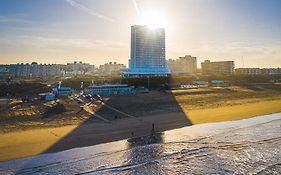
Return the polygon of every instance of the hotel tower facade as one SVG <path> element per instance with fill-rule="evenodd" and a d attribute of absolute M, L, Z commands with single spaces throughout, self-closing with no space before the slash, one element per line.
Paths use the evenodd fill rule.
<path fill-rule="evenodd" d="M 151 28 L 147 26 L 135 25 L 131 27 L 131 57 L 129 60 L 129 69 L 124 72 L 125 75 L 130 76 L 138 77 L 145 76 L 167 76 L 171 74 L 166 64 L 165 37 L 165 32 L 164 28 Z"/>

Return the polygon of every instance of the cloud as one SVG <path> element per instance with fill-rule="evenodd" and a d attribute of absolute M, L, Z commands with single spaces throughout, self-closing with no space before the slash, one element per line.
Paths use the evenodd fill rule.
<path fill-rule="evenodd" d="M 22 36 L 16 36 L 12 38 L 8 37 L 10 38 L 4 37 L 0 38 L 0 46 L 11 46 L 13 47 L 17 46 L 21 46 L 35 48 L 41 48 L 45 49 L 47 48 L 68 49 L 74 49 L 72 48 L 81 49 L 91 50 L 94 49 L 100 49 L 98 50 L 106 49 L 117 50 L 126 47 L 126 43 L 119 42 L 108 40 L 92 40 L 90 39 L 72 38 L 50 37 L 42 36 L 24 35 L 20 35 Z M 0 47 L 0 51 L 1 51 L 1 47 Z"/>
<path fill-rule="evenodd" d="M 136 0 L 132 0 L 134 6 L 138 16 L 139 14 L 140 16 L 140 11 L 137 3 Z"/>
<path fill-rule="evenodd" d="M 8 16 L 0 16 L 0 23 L 28 23 L 32 22 L 24 19 L 22 19 Z"/>
<path fill-rule="evenodd" d="M 64 0 L 72 6 L 77 8 L 89 14 L 99 18 L 102 19 L 106 20 L 107 21 L 114 22 L 115 20 L 102 14 L 96 12 L 88 8 L 81 4 L 76 2 L 77 1 L 71 0 Z"/>

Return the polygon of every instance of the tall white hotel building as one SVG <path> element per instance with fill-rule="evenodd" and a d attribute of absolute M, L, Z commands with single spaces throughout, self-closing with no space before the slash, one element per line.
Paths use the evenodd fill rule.
<path fill-rule="evenodd" d="M 129 61 L 129 69 L 123 72 L 125 76 L 137 77 L 146 76 L 168 76 L 170 73 L 170 71 L 166 64 L 165 54 L 165 32 L 164 28 L 151 28 L 147 26 L 135 25 L 131 27 L 131 57 Z"/>

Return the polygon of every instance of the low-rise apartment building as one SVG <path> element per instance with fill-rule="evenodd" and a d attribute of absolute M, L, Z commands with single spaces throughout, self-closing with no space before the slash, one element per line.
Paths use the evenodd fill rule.
<path fill-rule="evenodd" d="M 235 69 L 235 74 L 240 75 L 281 75 L 281 68 L 239 68 Z"/>
<path fill-rule="evenodd" d="M 179 57 L 179 59 L 173 60 L 171 59 L 167 60 L 167 64 L 171 72 L 171 74 L 177 74 L 175 75 L 184 74 L 195 74 L 197 71 L 197 58 L 195 57 L 189 56 L 191 55 L 187 55 L 183 57 Z"/>
<path fill-rule="evenodd" d="M 212 62 L 209 60 L 205 60 L 201 65 L 202 73 L 205 75 L 230 75 L 234 74 L 234 61 L 220 61 Z"/>

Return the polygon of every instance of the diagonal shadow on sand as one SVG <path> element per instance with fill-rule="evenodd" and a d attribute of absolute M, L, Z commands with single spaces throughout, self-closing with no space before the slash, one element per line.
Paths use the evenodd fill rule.
<path fill-rule="evenodd" d="M 132 137 L 137 137 L 151 134 L 152 129 L 154 124 L 155 132 L 159 132 L 191 125 L 193 125 L 181 108 L 175 98 L 172 94 L 156 91 L 152 91 L 147 94 L 139 94 L 124 96 L 116 96 L 109 99 L 96 113 L 109 121 L 110 122 L 98 122 L 91 116 L 77 127 L 70 133 L 61 139 L 45 151 L 45 153 L 57 152 L 68 149 L 87 146 L 124 139 Z"/>
<path fill-rule="evenodd" d="M 146 94 L 139 94 L 123 96 L 115 96 L 108 99 L 105 103 L 96 113 L 109 121 L 108 123 L 91 116 L 69 133 L 47 149 L 41 154 L 48 153 L 52 153 L 79 147 L 83 147 L 130 138 L 151 135 L 153 127 L 154 125 L 154 131 L 159 133 L 164 131 L 192 125 L 192 124 L 187 115 L 185 114 L 175 98 L 173 94 L 162 91 L 151 91 Z M 24 165 L 16 174 L 20 174 L 31 167 L 36 161 L 36 157 Z M 117 111 L 123 111 L 121 113 Z"/>

